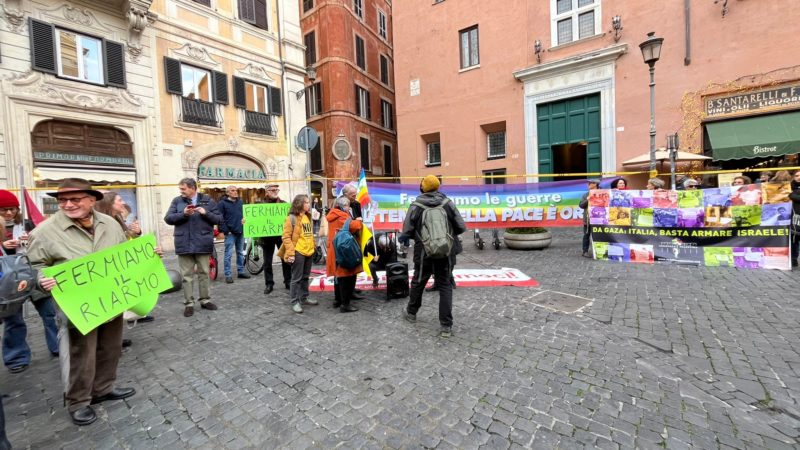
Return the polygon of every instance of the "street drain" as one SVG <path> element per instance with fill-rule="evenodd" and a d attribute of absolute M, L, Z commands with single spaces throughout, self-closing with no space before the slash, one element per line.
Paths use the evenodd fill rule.
<path fill-rule="evenodd" d="M 533 302 L 541 306 L 566 313 L 573 313 L 580 310 L 590 303 L 591 303 L 591 300 L 578 296 L 551 291 L 543 291 L 530 298 Z"/>

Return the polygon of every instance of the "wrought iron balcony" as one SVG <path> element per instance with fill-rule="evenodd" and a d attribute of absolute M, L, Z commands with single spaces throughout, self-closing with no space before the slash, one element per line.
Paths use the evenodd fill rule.
<path fill-rule="evenodd" d="M 274 116 L 267 114 L 245 110 L 245 131 L 247 132 L 272 136 L 277 136 L 277 127 L 274 122 Z"/>
<path fill-rule="evenodd" d="M 184 122 L 207 126 L 220 127 L 220 122 L 217 120 L 215 104 L 199 100 L 195 100 L 181 97 L 182 107 L 182 116 L 181 120 Z"/>

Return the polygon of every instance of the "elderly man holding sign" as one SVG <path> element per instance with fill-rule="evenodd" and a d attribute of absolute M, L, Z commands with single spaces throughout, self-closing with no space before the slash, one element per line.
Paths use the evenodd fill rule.
<path fill-rule="evenodd" d="M 109 400 L 120 400 L 135 394 L 134 388 L 114 388 L 121 351 L 123 320 L 121 314 L 84 334 L 73 323 L 74 319 L 67 320 L 62 316 L 60 337 L 62 372 L 67 372 L 65 382 L 67 407 L 73 422 L 78 425 L 89 425 L 97 419 L 95 413 L 90 405 Z M 34 266 L 55 266 L 125 242 L 127 238 L 114 218 L 92 210 L 95 203 L 103 198 L 103 194 L 91 188 L 90 183 L 83 179 L 68 178 L 59 185 L 57 192 L 48 192 L 50 196 L 58 199 L 59 211 L 31 232 L 28 256 Z M 56 279 L 42 276 L 39 281 L 42 288 L 49 292 L 58 287 Z M 92 288 L 84 290 L 88 295 Z"/>

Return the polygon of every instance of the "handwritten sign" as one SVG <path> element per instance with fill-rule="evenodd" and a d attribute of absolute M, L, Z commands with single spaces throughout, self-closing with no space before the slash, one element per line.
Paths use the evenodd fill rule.
<path fill-rule="evenodd" d="M 260 203 L 256 204 L 245 204 L 243 207 L 243 215 L 245 220 L 244 227 L 244 237 L 250 237 L 282 236 L 283 231 L 283 225 L 287 217 L 290 205 L 287 203 Z"/>
<path fill-rule="evenodd" d="M 145 303 L 154 305 L 159 293 L 171 288 L 172 284 L 161 259 L 155 252 L 156 242 L 155 237 L 150 234 L 56 266 L 45 268 L 42 274 L 56 280 L 57 284 L 51 292 L 58 305 L 77 329 L 85 335 L 102 324 L 126 311 Z"/>

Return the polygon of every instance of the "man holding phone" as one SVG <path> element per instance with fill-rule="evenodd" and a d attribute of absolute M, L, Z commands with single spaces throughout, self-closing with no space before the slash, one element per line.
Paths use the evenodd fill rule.
<path fill-rule="evenodd" d="M 197 183 L 193 178 L 184 178 L 179 183 L 180 196 L 173 199 L 164 219 L 166 223 L 175 227 L 174 232 L 175 250 L 178 256 L 180 270 L 183 276 L 183 290 L 185 301 L 184 317 L 191 317 L 194 313 L 193 283 L 196 269 L 198 279 L 199 293 L 198 299 L 202 309 L 217 310 L 217 306 L 210 301 L 209 278 L 209 258 L 214 249 L 213 227 L 221 222 L 221 217 L 217 211 L 217 204 L 210 196 L 198 192 Z"/>

